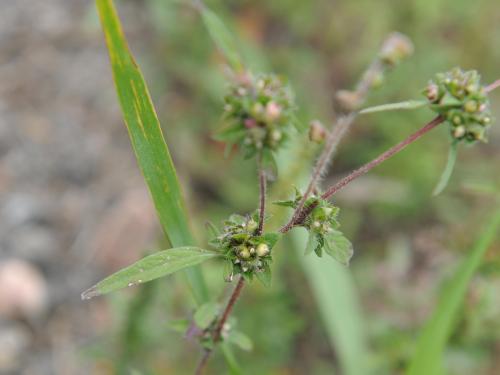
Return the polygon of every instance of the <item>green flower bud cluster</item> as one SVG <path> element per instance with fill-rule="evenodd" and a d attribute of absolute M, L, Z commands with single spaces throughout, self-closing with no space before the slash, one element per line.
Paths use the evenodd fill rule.
<path fill-rule="evenodd" d="M 290 88 L 286 86 L 281 78 L 273 74 L 254 76 L 246 73 L 236 79 L 236 83 L 231 86 L 229 94 L 224 98 L 224 117 L 228 124 L 217 136 L 217 139 L 233 144 L 238 144 L 244 151 L 246 157 L 251 157 L 261 150 L 276 151 L 288 137 L 287 127 L 291 124 L 294 109 L 293 98 Z"/>
<path fill-rule="evenodd" d="M 487 93 L 480 82 L 480 76 L 475 70 L 463 71 L 459 68 L 455 68 L 448 72 L 437 74 L 434 80 L 430 81 L 424 92 L 424 93 L 431 104 L 431 108 L 446 119 L 450 126 L 450 132 L 452 137 L 457 140 L 463 140 L 469 143 L 473 143 L 477 141 L 487 142 L 487 131 L 492 121 L 490 110 L 490 105 Z"/>
<path fill-rule="evenodd" d="M 327 201 L 316 196 L 312 196 L 306 200 L 304 207 L 314 207 L 301 225 L 309 231 L 309 237 L 305 252 L 307 255 L 313 251 L 320 257 L 323 255 L 323 250 L 330 256 L 342 264 L 348 265 L 353 253 L 353 248 L 351 242 L 337 229 L 341 226 L 337 219 L 339 212 L 339 208 Z M 295 195 L 295 200 L 282 201 L 274 202 L 276 204 L 297 209 L 299 202 L 303 199 L 300 193 L 297 189 Z"/>
<path fill-rule="evenodd" d="M 251 280 L 255 274 L 261 280 L 268 276 L 262 273 L 270 273 L 270 264 L 272 260 L 271 251 L 280 236 L 276 233 L 270 233 L 257 236 L 256 231 L 258 227 L 258 213 L 249 216 L 231 215 L 229 219 L 224 222 L 224 226 L 221 233 L 219 233 L 209 243 L 224 254 L 227 261 L 226 266 L 225 277 L 227 281 L 231 281 L 234 275 L 239 274 Z"/>

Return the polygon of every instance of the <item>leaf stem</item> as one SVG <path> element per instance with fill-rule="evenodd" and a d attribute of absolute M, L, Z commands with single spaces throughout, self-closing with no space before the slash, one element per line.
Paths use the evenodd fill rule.
<path fill-rule="evenodd" d="M 226 322 L 230 315 L 234 307 L 236 302 L 240 296 L 245 283 L 244 277 L 241 276 L 235 288 L 232 293 L 226 306 L 220 319 L 217 324 L 215 329 L 213 332 L 212 339 L 215 344 L 221 341 L 222 335 L 222 331 Z M 213 349 L 206 349 L 196 369 L 195 374 L 200 375 L 202 374 L 207 364 Z"/>

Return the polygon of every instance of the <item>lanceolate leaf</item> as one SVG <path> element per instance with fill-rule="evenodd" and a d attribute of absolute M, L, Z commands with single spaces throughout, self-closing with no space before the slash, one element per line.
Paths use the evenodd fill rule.
<path fill-rule="evenodd" d="M 215 319 L 219 311 L 219 307 L 216 303 L 212 302 L 207 303 L 202 305 L 198 308 L 193 317 L 196 324 L 199 328 L 204 329 L 208 328 Z"/>
<path fill-rule="evenodd" d="M 425 100 L 410 100 L 402 102 L 381 105 L 370 107 L 363 109 L 358 113 L 365 114 L 377 112 L 396 110 L 408 110 L 417 109 L 423 107 L 429 103 Z"/>
<path fill-rule="evenodd" d="M 219 256 L 221 254 L 195 247 L 179 247 L 172 249 L 161 251 L 146 257 L 106 278 L 82 294 L 82 299 L 89 299 L 96 296 L 105 294 L 120 289 L 136 285 L 168 275 L 180 270 L 200 263 L 206 260 Z"/>
<path fill-rule="evenodd" d="M 226 27 L 216 14 L 205 6 L 201 4 L 201 15 L 205 25 L 212 39 L 220 50 L 224 55 L 232 69 L 237 72 L 243 71 L 243 65 L 237 49 L 236 44 L 230 31 Z"/>
<path fill-rule="evenodd" d="M 444 374 L 442 359 L 443 353 L 447 342 L 452 332 L 456 316 L 461 306 L 469 284 L 472 277 L 480 264 L 485 253 L 499 232 L 500 226 L 500 210 L 498 210 L 489 221 L 487 227 L 478 239 L 469 256 L 465 258 L 459 267 L 445 285 L 443 289 L 437 306 L 434 312 L 426 324 L 421 334 L 417 344 L 416 352 L 414 356 L 407 372 L 408 375 L 439 375 Z"/>
<path fill-rule="evenodd" d="M 458 142 L 454 140 L 450 145 L 450 149 L 449 151 L 447 163 L 438 183 L 433 192 L 433 196 L 436 196 L 442 192 L 446 187 L 448 183 L 454 168 L 457 157 Z"/>
<path fill-rule="evenodd" d="M 128 48 L 117 13 L 111 0 L 96 0 L 97 5 L 109 52 L 114 79 L 118 96 L 133 148 L 154 202 L 162 227 L 173 247 L 193 245 L 194 241 L 191 235 L 176 172 L 167 147 L 147 88 L 141 72 Z M 196 299 L 199 303 L 208 300 L 208 293 L 199 269 L 188 269 L 188 277 Z"/>

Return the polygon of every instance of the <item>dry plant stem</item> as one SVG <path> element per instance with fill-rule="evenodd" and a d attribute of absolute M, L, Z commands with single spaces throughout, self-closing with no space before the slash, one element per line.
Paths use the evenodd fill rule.
<path fill-rule="evenodd" d="M 236 302 L 240 295 L 245 283 L 243 276 L 241 276 L 234 290 L 233 291 L 220 319 L 217 324 L 212 336 L 213 342 L 215 344 L 221 340 L 222 331 L 226 322 L 234 307 Z M 206 349 L 199 363 L 195 372 L 196 375 L 201 375 L 204 370 L 212 352 L 212 350 Z"/>
<path fill-rule="evenodd" d="M 260 199 L 259 216 L 259 222 L 257 231 L 257 235 L 262 235 L 263 231 L 264 222 L 265 214 L 266 192 L 266 182 L 267 184 L 266 174 L 262 165 L 262 154 L 259 158 L 258 166 L 259 180 Z"/>

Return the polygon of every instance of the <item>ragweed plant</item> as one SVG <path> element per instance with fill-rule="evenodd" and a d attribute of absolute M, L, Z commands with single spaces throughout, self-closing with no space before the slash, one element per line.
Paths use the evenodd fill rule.
<path fill-rule="evenodd" d="M 109 51 L 118 95 L 135 152 L 154 201 L 163 228 L 173 248 L 154 253 L 104 279 L 81 295 L 86 299 L 149 281 L 184 269 L 198 306 L 189 327 L 190 336 L 198 337 L 204 352 L 195 373 L 202 374 L 211 355 L 221 341 L 231 342 L 248 347 L 248 341 L 228 323 L 233 308 L 245 285 L 257 279 L 267 286 L 271 283 L 272 263 L 277 242 L 296 227 L 305 228 L 310 234 L 305 254 L 314 253 L 320 257 L 326 254 L 347 266 L 353 254 L 353 244 L 342 234 L 340 210 L 330 199 L 352 181 L 386 160 L 442 123 L 449 124 L 453 144 L 462 140 L 468 143 L 486 140 L 488 129 L 492 122 L 487 94 L 500 85 L 499 81 L 485 87 L 481 84 L 479 75 L 474 71 L 465 72 L 457 68 L 436 76 L 425 89 L 426 101 L 410 101 L 362 109 L 368 93 L 382 84 L 386 75 L 413 52 L 413 47 L 408 37 L 398 33 L 391 34 L 383 43 L 380 51 L 364 73 L 354 90 L 339 92 L 337 96 L 343 110 L 329 130 L 312 120 L 309 134 L 312 143 L 321 143 L 323 148 L 312 171 L 310 180 L 303 192 L 296 189 L 293 197 L 287 201 L 274 202 L 294 210 L 287 223 L 273 230 L 266 228 L 266 194 L 268 179 L 265 162 L 286 145 L 286 141 L 297 134 L 293 127 L 295 106 L 291 89 L 282 78 L 274 74 L 255 74 L 248 71 L 239 57 L 230 34 L 216 15 L 198 1 L 196 5 L 212 37 L 232 69 L 231 77 L 221 110 L 226 126 L 215 136 L 232 147 L 236 145 L 246 158 L 254 158 L 258 171 L 257 177 L 260 193 L 254 213 L 231 215 L 219 228 L 210 224 L 212 236 L 207 249 L 195 246 L 189 227 L 176 174 L 142 75 L 129 51 L 112 0 L 96 0 Z M 381 110 L 418 108 L 425 105 L 437 112 L 437 116 L 417 131 L 379 156 L 357 169 L 330 187 L 321 188 L 320 181 L 341 140 L 358 115 Z M 222 307 L 209 296 L 200 270 L 197 265 L 210 259 L 221 259 L 225 265 L 222 278 L 229 283 L 237 279 L 235 288 L 226 304 Z"/>

